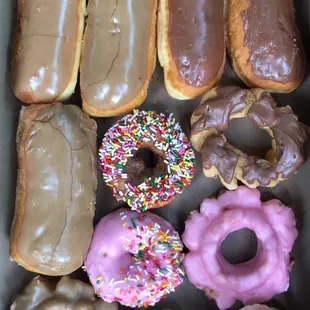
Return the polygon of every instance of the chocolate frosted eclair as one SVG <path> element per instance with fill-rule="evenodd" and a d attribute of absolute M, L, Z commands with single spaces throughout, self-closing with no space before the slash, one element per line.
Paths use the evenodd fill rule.
<path fill-rule="evenodd" d="M 118 306 L 117 303 L 105 303 L 102 299 L 96 298 L 93 288 L 89 285 L 79 280 L 73 279 L 66 276 L 62 277 L 58 283 L 49 280 L 42 277 L 38 276 L 29 283 L 21 294 L 16 296 L 13 303 L 10 308 L 10 310 L 117 310 Z"/>
<path fill-rule="evenodd" d="M 80 59 L 82 38 L 86 11 L 86 0 L 47 0 L 18 0 L 18 16 L 13 40 L 11 74 L 11 78 L 13 90 L 16 96 L 25 103 L 46 103 L 67 100 L 72 94 L 76 85 Z"/>
<path fill-rule="evenodd" d="M 305 68 L 305 58 L 300 35 L 295 22 L 295 13 L 293 0 L 228 0 L 227 29 L 228 50 L 230 54 L 233 66 L 239 77 L 250 87 L 260 87 L 275 92 L 289 92 L 297 88 L 303 79 Z"/>
<path fill-rule="evenodd" d="M 182 100 L 194 98 L 204 93 L 210 89 L 216 84 L 223 74 L 226 55 L 225 56 L 224 0 L 160 0 L 158 19 L 158 55 L 160 63 L 164 70 L 165 83 L 168 94 L 174 98 Z"/>
<path fill-rule="evenodd" d="M 83 46 L 80 70 L 81 74 L 80 83 L 84 111 L 93 116 L 104 117 L 118 115 L 132 110 L 140 105 L 146 97 L 148 88 L 156 61 L 156 51 L 155 47 L 157 0 L 124 0 L 120 1 L 114 0 L 90 0 L 87 7 L 88 15 Z"/>
<path fill-rule="evenodd" d="M 195 149 L 201 153 L 204 174 L 208 177 L 219 177 L 223 185 L 230 190 L 236 189 L 239 181 L 251 188 L 255 188 L 259 186 L 272 187 L 293 175 L 306 161 L 305 144 L 308 139 L 309 128 L 300 122 L 289 106 L 277 107 L 276 103 L 270 94 L 261 89 L 246 90 L 234 86 L 232 87 L 217 87 L 208 92 L 203 98 L 200 104 L 193 113 L 191 119 L 191 141 Z M 227 141 L 224 132 L 229 126 L 232 119 L 246 117 L 258 127 L 267 131 L 272 139 L 272 147 L 263 159 L 245 154 Z"/>
<path fill-rule="evenodd" d="M 11 230 L 11 237 L 10 252 L 11 258 L 26 269 L 38 273 L 55 276 L 69 274 L 81 266 L 86 255 L 90 244 L 93 231 L 93 222 L 95 198 L 97 183 L 96 158 L 96 123 L 92 120 L 76 106 L 54 103 L 46 105 L 32 105 L 22 108 L 20 115 L 17 137 L 18 165 L 18 173 L 15 214 Z"/>

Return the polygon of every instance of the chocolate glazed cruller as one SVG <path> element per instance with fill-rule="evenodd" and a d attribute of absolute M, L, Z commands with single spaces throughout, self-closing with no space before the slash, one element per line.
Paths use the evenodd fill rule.
<path fill-rule="evenodd" d="M 259 190 L 242 186 L 233 191 L 227 191 L 216 199 L 205 199 L 200 206 L 200 212 L 194 212 L 185 224 L 185 230 L 182 236 L 182 241 L 189 250 L 183 263 L 188 278 L 197 288 L 204 290 L 207 296 L 215 300 L 220 309 L 226 309 L 232 306 L 237 299 L 242 301 L 245 305 L 267 301 L 275 295 L 287 290 L 289 286 L 289 272 L 293 266 L 289 256 L 298 233 L 295 227 L 295 219 L 293 210 L 285 206 L 278 200 L 272 200 L 261 203 Z M 258 241 L 256 256 L 247 262 L 233 265 L 226 261 L 220 250 L 220 245 L 229 234 L 244 227 L 255 231 Z"/>
<path fill-rule="evenodd" d="M 197 151 L 201 152 L 204 172 L 207 177 L 219 177 L 224 186 L 231 190 L 236 188 L 238 179 L 251 188 L 255 188 L 259 186 L 271 187 L 293 175 L 299 167 L 303 165 L 306 159 L 306 155 L 304 151 L 304 146 L 308 138 L 309 128 L 300 122 L 289 106 L 281 107 L 276 107 L 276 103 L 270 94 L 261 89 L 246 90 L 233 86 L 227 87 L 218 87 L 205 94 L 200 104 L 193 113 L 191 119 L 191 142 Z M 228 128 L 232 119 L 246 117 L 258 127 L 267 131 L 272 138 L 272 149 L 268 151 L 265 159 L 261 159 L 256 156 L 249 156 L 228 143 L 224 135 L 224 130 Z"/>

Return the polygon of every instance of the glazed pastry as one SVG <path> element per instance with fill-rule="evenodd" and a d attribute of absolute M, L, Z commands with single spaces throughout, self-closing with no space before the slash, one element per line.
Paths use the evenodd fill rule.
<path fill-rule="evenodd" d="M 243 186 L 234 191 L 227 191 L 216 199 L 205 199 L 200 206 L 200 212 L 194 212 L 186 222 L 182 240 L 189 251 L 183 262 L 186 274 L 191 282 L 198 288 L 205 291 L 206 295 L 215 300 L 220 309 L 229 309 L 237 300 L 241 300 L 245 305 L 267 301 L 275 295 L 286 291 L 289 286 L 289 273 L 292 267 L 290 259 L 290 253 L 298 233 L 295 227 L 295 219 L 293 210 L 285 206 L 278 200 L 272 200 L 262 203 L 260 199 L 260 192 L 256 189 L 251 189 Z M 247 228 L 255 232 L 257 239 L 257 252 L 254 258 L 246 262 L 234 265 L 226 261 L 220 250 L 222 242 L 229 234 L 243 228 Z"/>
<path fill-rule="evenodd" d="M 49 280 L 38 276 L 31 281 L 20 295 L 16 296 L 14 301 L 9 310 L 85 310 L 117 310 L 118 308 L 117 303 L 109 304 L 100 299 L 96 298 L 93 290 L 91 286 L 78 280 L 70 278 L 66 276 L 62 277 L 58 283 Z"/>
<path fill-rule="evenodd" d="M 184 274 L 181 264 L 183 257 L 182 251 L 183 246 L 178 234 L 169 223 L 157 215 L 147 212 L 142 214 L 122 208 L 102 218 L 95 229 L 90 249 L 85 262 L 85 268 L 97 295 L 101 297 L 108 302 L 117 301 L 123 305 L 133 307 L 145 307 L 152 306 L 163 297 L 175 290 L 178 285 L 182 283 Z"/>
<path fill-rule="evenodd" d="M 166 205 L 182 193 L 185 188 L 190 185 L 195 169 L 195 154 L 186 136 L 182 131 L 181 127 L 172 114 L 168 116 L 154 112 L 149 112 L 134 110 L 133 114 L 129 114 L 124 117 L 108 130 L 103 139 L 99 153 L 100 159 L 100 167 L 102 171 L 104 180 L 108 186 L 112 188 L 113 193 L 117 200 L 123 200 L 134 210 L 141 212 L 153 208 L 157 208 Z M 139 150 L 148 149 L 157 157 L 157 162 L 154 168 L 147 167 L 144 162 L 139 156 Z"/>
<path fill-rule="evenodd" d="M 247 306 L 239 310 L 276 310 L 278 309 L 267 307 L 269 306 L 254 304 L 256 305 Z"/>
<path fill-rule="evenodd" d="M 201 153 L 204 173 L 207 177 L 219 177 L 223 185 L 229 189 L 236 189 L 238 180 L 250 187 L 254 188 L 259 186 L 272 187 L 293 175 L 306 161 L 305 144 L 308 138 L 309 128 L 305 125 L 299 122 L 297 117 L 289 106 L 283 107 L 276 107 L 276 103 L 270 95 L 261 89 L 245 90 L 238 87 L 232 86 L 228 87 L 217 87 L 206 93 L 200 104 L 192 114 L 191 123 L 191 141 L 195 149 Z M 265 159 L 261 159 L 256 156 L 248 156 L 229 143 L 224 136 L 224 130 L 228 128 L 232 119 L 244 117 L 250 119 L 256 126 L 265 130 L 269 133 L 272 139 L 272 148 L 267 154 Z"/>
<path fill-rule="evenodd" d="M 160 0 L 158 18 L 158 55 L 160 63 L 164 70 L 165 85 L 169 95 L 176 99 L 182 100 L 194 98 L 204 93 L 210 89 L 219 81 L 223 74 L 226 54 L 225 52 L 224 9 L 224 0 Z"/>
<path fill-rule="evenodd" d="M 250 87 L 260 87 L 275 92 L 289 92 L 298 87 L 303 78 L 305 70 L 305 58 L 300 35 L 295 22 L 295 13 L 293 0 L 228 0 L 227 27 L 228 50 L 231 58 L 233 67 L 240 78 Z"/>
<path fill-rule="evenodd" d="M 137 0 L 133 1 L 127 0 L 120 1 L 110 0 L 104 0 L 100 1 L 90 0 L 87 7 L 88 15 L 83 47 L 80 71 L 81 75 L 80 84 L 84 111 L 93 116 L 103 117 L 117 115 L 131 111 L 142 104 L 147 95 L 147 91 L 156 62 L 156 50 L 155 45 L 157 0 Z"/>
<path fill-rule="evenodd" d="M 18 12 L 17 23 L 13 40 L 11 76 L 13 90 L 16 96 L 25 103 L 47 103 L 67 100 L 72 94 L 76 85 L 80 59 L 82 38 L 86 8 L 86 0 L 60 0 L 52 1 L 34 0 L 28 1 L 22 0 L 18 0 Z"/>
<path fill-rule="evenodd" d="M 95 196 L 97 182 L 96 159 L 96 123 L 92 120 L 76 106 L 55 103 L 46 105 L 32 105 L 22 108 L 20 116 L 17 137 L 18 163 L 18 173 L 15 216 L 12 224 L 10 253 L 11 258 L 26 269 L 34 272 L 53 276 L 69 274 L 81 266 L 86 255 L 92 237 Z"/>

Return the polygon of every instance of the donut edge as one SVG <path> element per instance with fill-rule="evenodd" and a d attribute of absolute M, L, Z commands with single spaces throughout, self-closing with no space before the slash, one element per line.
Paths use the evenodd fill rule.
<path fill-rule="evenodd" d="M 233 152 L 238 155 L 238 159 L 234 173 L 234 175 L 230 183 L 225 182 L 225 181 L 216 167 L 213 165 L 208 169 L 202 167 L 203 172 L 206 177 L 213 178 L 218 178 L 225 187 L 229 190 L 235 190 L 238 186 L 238 181 L 242 182 L 243 184 L 252 189 L 261 186 L 256 179 L 253 183 L 247 182 L 243 177 L 243 152 L 238 149 L 233 145 L 231 145 Z M 224 134 L 219 132 L 215 128 L 210 128 L 195 134 L 191 133 L 190 140 L 195 150 L 199 152 L 201 151 L 201 147 L 204 142 L 209 136 L 214 135 L 219 135 L 226 142 L 227 140 Z M 256 101 L 260 98 L 262 94 L 267 92 L 266 90 L 259 88 L 245 90 L 247 91 L 247 98 L 245 99 L 247 104 L 246 108 L 240 113 L 235 114 L 231 115 L 230 120 L 237 118 L 241 118 L 245 117 L 255 101 Z M 271 148 L 268 152 L 265 158 L 272 162 L 277 160 L 276 159 L 274 151 L 276 147 L 274 137 L 272 132 L 269 128 L 265 128 L 266 132 L 270 135 L 271 139 Z M 199 105 L 203 104 L 207 100 L 213 98 L 217 96 L 217 88 L 222 87 L 219 86 L 212 89 L 203 96 L 201 101 Z M 274 187 L 280 182 L 287 179 L 280 175 L 277 180 L 272 179 L 266 187 Z M 192 114 L 190 122 L 192 126 L 195 121 L 200 118 L 194 115 L 195 109 Z"/>
<path fill-rule="evenodd" d="M 158 0 L 152 0 L 153 3 L 152 20 L 150 36 L 148 50 L 148 64 L 147 75 L 146 80 L 144 84 L 141 88 L 138 94 L 130 102 L 115 109 L 104 110 L 93 107 L 91 103 L 87 101 L 83 95 L 83 91 L 81 94 L 82 100 L 82 110 L 89 115 L 95 117 L 105 117 L 118 116 L 122 114 L 127 113 L 139 107 L 143 103 L 147 96 L 148 89 L 156 66 L 156 30 L 157 16 Z M 86 21 L 86 25 L 83 40 L 83 44 L 85 40 L 86 30 L 88 26 Z M 82 53 L 81 57 L 83 57 L 83 53 L 84 49 L 82 44 Z M 84 73 L 80 72 L 81 76 Z"/>
<path fill-rule="evenodd" d="M 59 101 L 61 102 L 66 100 L 70 98 L 74 92 L 77 84 L 80 62 L 82 46 L 82 41 L 84 30 L 85 23 L 85 19 L 87 15 L 86 10 L 86 0 L 79 0 L 79 6 L 77 10 L 79 23 L 77 29 L 77 36 L 75 52 L 75 57 L 74 64 L 72 68 L 71 76 L 67 85 L 65 89 L 62 93 L 57 94 L 54 98 L 47 100 L 34 100 L 31 94 L 25 90 L 24 93 L 27 93 L 27 101 L 24 95 L 15 91 L 14 82 L 14 77 L 16 69 L 16 60 L 18 47 L 22 39 L 21 36 L 21 25 L 20 20 L 23 18 L 22 13 L 23 15 L 24 0 L 18 0 L 17 5 L 17 16 L 16 23 L 13 35 L 12 44 L 12 54 L 10 74 L 10 80 L 14 94 L 17 98 L 25 104 L 46 104 L 55 102 Z"/>
<path fill-rule="evenodd" d="M 227 0 L 226 31 L 226 39 L 227 51 L 233 68 L 238 77 L 249 87 L 264 88 L 267 92 L 284 93 L 289 93 L 296 89 L 301 83 L 304 77 L 305 71 L 305 66 L 303 64 L 302 73 L 298 79 L 294 81 L 285 83 L 276 82 L 271 80 L 265 79 L 255 76 L 249 61 L 250 56 L 250 52 L 248 48 L 244 43 L 245 37 L 244 24 L 241 15 L 242 12 L 248 9 L 249 5 L 247 0 Z M 296 19 L 294 15 L 293 22 L 297 35 L 300 36 L 296 23 Z M 294 5 L 293 0 L 289 0 L 292 10 L 294 10 Z M 301 45 L 301 57 L 305 59 L 303 48 Z"/>
<path fill-rule="evenodd" d="M 50 268 L 50 272 L 45 272 L 41 270 L 39 265 L 35 266 L 28 264 L 26 260 L 20 255 L 17 249 L 18 240 L 21 233 L 25 211 L 26 194 L 27 186 L 27 170 L 25 144 L 29 136 L 29 132 L 31 129 L 34 121 L 42 109 L 49 107 L 53 107 L 57 105 L 64 105 L 61 103 L 56 102 L 48 104 L 34 104 L 22 107 L 20 112 L 16 136 L 16 144 L 18 168 L 17 172 L 16 191 L 16 196 L 13 220 L 12 221 L 10 233 L 10 248 L 9 250 L 10 260 L 15 262 L 27 270 L 32 272 L 50 276 L 63 276 L 75 271 L 83 264 L 83 259 L 79 265 L 73 266 L 69 271 L 64 268 L 62 269 L 56 269 Z M 73 106 L 81 112 L 85 117 L 89 118 L 80 108 L 74 105 Z M 92 123 L 97 127 L 96 123 L 92 119 Z M 93 147 L 95 150 L 95 145 Z"/>
<path fill-rule="evenodd" d="M 169 11 L 168 0 L 159 0 L 159 7 L 158 16 L 157 31 L 158 35 L 157 39 L 158 53 L 159 62 L 164 72 L 164 76 L 165 86 L 168 93 L 172 98 L 179 100 L 188 100 L 197 97 L 210 90 L 221 78 L 223 76 L 226 59 L 225 43 L 224 46 L 223 61 L 221 66 L 216 76 L 206 85 L 202 87 L 194 87 L 187 84 L 184 80 L 180 78 L 177 67 L 173 58 L 171 50 L 169 44 L 168 36 L 169 24 Z"/>

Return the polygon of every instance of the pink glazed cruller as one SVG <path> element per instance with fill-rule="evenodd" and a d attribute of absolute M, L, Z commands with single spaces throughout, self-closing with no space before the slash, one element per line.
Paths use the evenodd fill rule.
<path fill-rule="evenodd" d="M 246 305 L 267 301 L 277 294 L 287 290 L 289 285 L 289 272 L 292 266 L 289 255 L 298 233 L 295 227 L 295 219 L 293 210 L 285 206 L 278 200 L 272 200 L 261 203 L 259 190 L 242 186 L 233 191 L 227 191 L 216 199 L 206 199 L 201 203 L 200 212 L 194 212 L 186 222 L 182 239 L 189 251 L 183 262 L 186 274 L 191 282 L 198 288 L 205 291 L 206 295 L 214 299 L 220 309 L 226 309 L 232 306 L 236 300 L 240 300 Z M 254 258 L 244 263 L 234 265 L 227 262 L 222 255 L 220 247 L 225 238 L 231 233 L 246 227 L 254 231 L 258 239 L 257 252 Z"/>
<path fill-rule="evenodd" d="M 149 212 L 141 213 L 122 208 L 107 215 L 96 226 L 89 252 L 86 258 L 84 268 L 88 275 L 97 295 L 109 302 L 117 301 L 125 306 L 136 307 L 146 307 L 154 304 L 167 294 L 174 291 L 177 286 L 183 282 L 184 274 L 181 264 L 184 256 L 182 253 L 183 245 L 178 234 L 169 223 L 160 217 Z"/>

